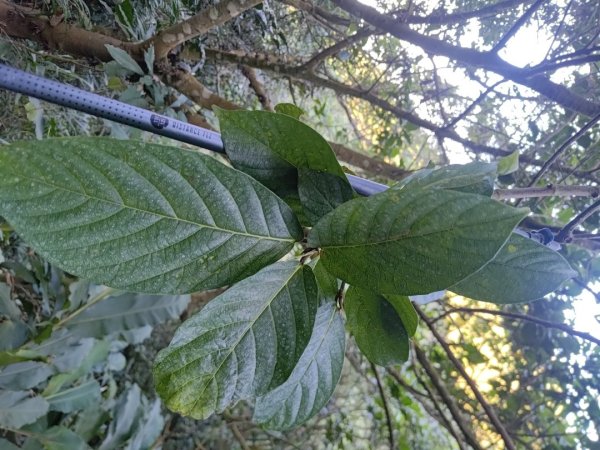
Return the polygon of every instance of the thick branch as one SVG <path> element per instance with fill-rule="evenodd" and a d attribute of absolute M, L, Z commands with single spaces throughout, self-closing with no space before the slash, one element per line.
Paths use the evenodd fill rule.
<path fill-rule="evenodd" d="M 259 4 L 263 0 L 222 0 L 216 7 L 212 6 L 203 10 L 192 17 L 182 22 L 177 23 L 166 29 L 139 45 L 143 48 L 154 46 L 157 61 L 165 58 L 171 50 L 187 41 L 204 34 L 211 29 L 221 25 L 235 17 Z"/>
<path fill-rule="evenodd" d="M 585 221 L 594 214 L 600 210 L 600 200 L 599 199 L 580 213 L 561 230 L 556 237 L 556 242 L 570 242 L 572 239 L 572 235 L 575 228 Z"/>
<path fill-rule="evenodd" d="M 463 365 L 456 357 L 447 343 L 418 305 L 414 306 L 421 319 L 427 326 L 436 339 L 442 347 L 448 357 L 457 370 L 465 380 L 471 389 L 477 400 L 484 410 L 490 421 L 496 430 L 500 435 L 505 445 L 508 450 L 516 450 L 516 447 L 506 429 L 499 419 L 491 405 L 487 401 L 472 378 L 467 373 Z"/>
<path fill-rule="evenodd" d="M 257 97 L 263 108 L 268 111 L 273 111 L 273 107 L 268 95 L 267 94 L 262 83 L 259 81 L 258 76 L 255 69 L 248 66 L 241 65 L 240 68 L 243 75 L 248 79 L 250 86 L 255 93 Z"/>
<path fill-rule="evenodd" d="M 529 76 L 527 69 L 519 68 L 508 63 L 495 54 L 453 45 L 445 41 L 421 34 L 404 24 L 399 23 L 393 18 L 380 13 L 376 9 L 354 0 L 331 0 L 337 5 L 351 14 L 364 20 L 377 28 L 390 34 L 401 40 L 409 42 L 420 47 L 429 54 L 444 56 L 463 64 L 488 70 L 498 74 L 517 83 L 528 87 L 566 108 L 591 116 L 600 113 L 600 104 L 586 99 L 553 82 L 542 75 Z"/>

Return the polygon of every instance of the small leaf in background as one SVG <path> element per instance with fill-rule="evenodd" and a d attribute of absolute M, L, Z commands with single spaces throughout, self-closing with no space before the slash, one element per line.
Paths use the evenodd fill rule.
<path fill-rule="evenodd" d="M 65 427 L 59 426 L 55 426 L 46 430 L 41 433 L 37 433 L 32 436 L 43 444 L 45 450 L 85 450 L 90 448 L 83 440 L 83 439 L 72 431 Z"/>
<path fill-rule="evenodd" d="M 9 286 L 4 283 L 0 283 L 0 350 L 12 350 L 17 348 L 27 341 L 30 333 L 28 327 L 21 319 L 21 312 L 16 303 L 11 297 L 11 290 Z"/>
<path fill-rule="evenodd" d="M 144 52 L 144 60 L 147 67 L 148 72 L 151 76 L 153 73 L 155 57 L 155 53 L 154 46 L 149 46 Z"/>
<path fill-rule="evenodd" d="M 281 385 L 264 395 L 257 398 L 254 413 L 253 420 L 270 429 L 288 429 L 302 424 L 319 412 L 326 404 L 332 395 L 340 377 L 344 359 L 345 343 L 345 335 L 343 321 L 339 312 L 334 302 L 328 302 L 321 305 L 318 309 L 311 338 L 298 363 L 287 380 Z"/>
<path fill-rule="evenodd" d="M 298 191 L 300 200 L 303 206 L 305 216 L 312 224 L 316 223 L 321 217 L 332 211 L 341 204 L 353 198 L 354 192 L 347 179 L 343 179 L 338 176 L 323 172 L 319 172 L 309 169 L 300 168 L 298 171 Z"/>
<path fill-rule="evenodd" d="M 104 440 L 97 450 L 110 450 L 120 448 L 129 438 L 137 427 L 143 415 L 142 401 L 143 397 L 140 388 L 137 384 L 133 384 L 127 389 L 123 391 L 116 401 L 112 411 L 113 419 L 110 424 L 104 435 Z"/>
<path fill-rule="evenodd" d="M 344 309 L 346 313 L 348 330 L 352 333 L 361 352 L 373 363 L 384 367 L 404 362 L 408 359 L 409 349 L 409 338 L 403 323 L 394 307 L 390 302 L 380 295 L 351 286 L 347 291 L 344 303 Z"/>
<path fill-rule="evenodd" d="M 513 233 L 494 259 L 477 272 L 448 289 L 454 292 L 470 298 L 499 304 L 520 303 L 535 300 L 555 290 L 565 281 L 577 275 L 563 257 L 558 253 L 532 240 Z"/>
<path fill-rule="evenodd" d="M 300 121 L 300 117 L 306 112 L 294 104 L 288 103 L 280 103 L 275 106 L 275 112 L 289 116 Z"/>
<path fill-rule="evenodd" d="M 171 319 L 178 318 L 189 304 L 190 295 L 172 296 L 158 296 L 128 293 L 109 297 L 88 308 L 71 320 L 66 323 L 67 328 L 72 332 L 74 336 L 100 338 L 114 333 L 143 327 L 147 325 L 153 326 Z"/>
<path fill-rule="evenodd" d="M 157 399 L 150 404 L 143 396 L 142 398 L 142 408 L 144 412 L 144 416 L 140 419 L 138 427 L 124 448 L 126 450 L 151 449 L 161 434 L 165 424 L 164 419 L 161 413 L 161 403 L 159 399 Z"/>
<path fill-rule="evenodd" d="M 33 423 L 39 418 L 46 414 L 49 406 L 46 400 L 40 396 L 30 396 L 29 391 L 0 391 L 0 427 L 15 428 L 19 428 L 25 425 Z"/>
<path fill-rule="evenodd" d="M 0 149 L 0 212 L 36 251 L 72 274 L 129 291 L 177 294 L 224 286 L 246 277 L 284 256 L 303 235 L 297 220 L 287 205 L 262 185 L 246 175 L 197 152 L 133 141 L 122 141 L 103 138 L 67 138 L 12 143 Z"/>
<path fill-rule="evenodd" d="M 466 357 L 470 364 L 481 364 L 487 362 L 487 358 L 481 353 L 477 347 L 470 343 L 461 342 L 461 346 L 466 353 Z"/>
<path fill-rule="evenodd" d="M 154 373 L 156 389 L 166 405 L 174 411 L 200 419 L 206 418 L 215 412 L 219 412 L 241 400 L 262 394 L 282 383 L 287 379 L 301 356 L 311 336 L 318 302 L 318 289 L 311 268 L 289 261 L 271 265 L 235 285 L 211 301 L 199 312 L 180 326 L 169 346 L 158 354 L 155 362 Z"/>
<path fill-rule="evenodd" d="M 82 384 L 62 390 L 54 394 L 47 396 L 46 399 L 49 404 L 50 411 L 59 411 L 65 413 L 69 413 L 75 411 L 84 409 L 100 402 L 101 393 L 99 384 L 93 379 Z"/>
<path fill-rule="evenodd" d="M 18 450 L 21 448 L 19 447 L 18 447 L 7 440 L 2 438 L 0 438 L 0 449 L 5 450 Z"/>
<path fill-rule="evenodd" d="M 463 165 L 450 165 L 434 169 L 425 169 L 419 170 L 392 187 L 391 189 L 407 188 L 410 187 L 447 189 L 462 192 L 490 196 L 493 192 L 497 172 L 496 163 L 471 162 Z"/>
<path fill-rule="evenodd" d="M 120 48 L 113 46 L 109 44 L 105 44 L 106 49 L 114 60 L 122 67 L 132 72 L 140 75 L 144 75 L 144 72 L 137 62 L 124 50 Z"/>
<path fill-rule="evenodd" d="M 29 361 L 9 365 L 0 372 L 0 388 L 16 391 L 17 390 L 24 390 L 32 388 L 49 378 L 55 371 L 51 366 L 45 363 Z"/>
<path fill-rule="evenodd" d="M 389 190 L 370 197 L 351 200 L 324 217 L 308 233 L 308 246 L 321 249 L 320 260 L 331 274 L 353 285 L 383 294 L 418 295 L 448 288 L 478 270 L 493 258 L 517 224 L 526 214 L 528 210 L 512 208 L 483 196 L 442 189 L 409 188 L 398 190 Z"/>
<path fill-rule="evenodd" d="M 509 155 L 502 157 L 498 160 L 498 175 L 507 175 L 516 172 L 519 168 L 519 151 L 515 151 Z"/>
<path fill-rule="evenodd" d="M 409 337 L 413 337 L 417 330 L 419 322 L 419 317 L 410 299 L 406 296 L 390 295 L 384 296 L 388 302 L 393 306 L 401 320 Z"/>

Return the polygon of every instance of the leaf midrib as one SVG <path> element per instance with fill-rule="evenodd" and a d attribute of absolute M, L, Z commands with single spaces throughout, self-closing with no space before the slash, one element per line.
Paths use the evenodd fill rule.
<path fill-rule="evenodd" d="M 295 242 L 292 236 L 288 239 L 259 235 L 232 230 L 200 223 L 174 216 L 170 216 L 151 211 L 146 210 L 122 203 L 101 198 L 60 186 L 50 183 L 46 181 L 18 174 L 17 177 L 57 189 L 58 190 L 75 194 L 85 198 L 111 205 L 117 206 L 126 209 L 158 217 L 162 219 L 177 221 L 196 226 L 199 228 L 205 228 L 226 233 L 260 239 L 266 239 L 283 242 Z"/>

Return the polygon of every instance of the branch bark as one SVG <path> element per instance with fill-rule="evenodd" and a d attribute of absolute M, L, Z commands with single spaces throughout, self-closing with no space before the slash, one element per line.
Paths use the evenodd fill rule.
<path fill-rule="evenodd" d="M 425 323 L 448 357 L 457 370 L 465 380 L 471 389 L 477 400 L 482 407 L 492 424 L 502 439 L 507 450 L 516 450 L 516 446 L 503 424 L 499 419 L 491 405 L 487 401 L 480 391 L 477 385 L 474 381 L 467 373 L 463 365 L 456 357 L 447 343 L 418 305 L 414 305 L 415 309 L 424 323 Z"/>
<path fill-rule="evenodd" d="M 579 96 L 563 86 L 555 83 L 541 75 L 531 75 L 527 70 L 512 65 L 505 61 L 496 54 L 453 45 L 447 42 L 420 33 L 411 29 L 405 24 L 400 23 L 392 17 L 379 13 L 376 9 L 354 0 L 331 0 L 335 4 L 355 16 L 401 40 L 408 42 L 420 47 L 429 54 L 444 56 L 465 65 L 481 68 L 498 74 L 517 83 L 530 88 L 564 107 L 592 117 L 600 112 L 600 104 Z"/>

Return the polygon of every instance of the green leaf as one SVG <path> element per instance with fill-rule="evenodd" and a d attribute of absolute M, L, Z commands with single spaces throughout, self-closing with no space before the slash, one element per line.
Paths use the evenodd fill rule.
<path fill-rule="evenodd" d="M 14 321 L 20 320 L 21 312 L 11 297 L 11 290 L 9 286 L 4 283 L 0 283 L 0 316 L 5 316 Z"/>
<path fill-rule="evenodd" d="M 401 319 L 390 302 L 380 295 L 351 286 L 347 291 L 344 303 L 348 328 L 353 335 L 360 350 L 372 363 L 382 366 L 388 366 L 401 363 L 408 359 L 409 349 L 409 342 L 408 335 Z"/>
<path fill-rule="evenodd" d="M 120 48 L 113 46 L 109 44 L 105 44 L 106 49 L 114 60 L 122 67 L 130 71 L 140 75 L 144 75 L 144 72 L 137 62 L 124 50 Z"/>
<path fill-rule="evenodd" d="M 133 384 L 128 389 L 124 390 L 116 401 L 112 413 L 112 420 L 108 428 L 104 434 L 104 440 L 97 450 L 110 450 L 122 447 L 122 444 L 127 441 L 137 428 L 143 415 L 143 397 L 140 388 L 137 384 Z"/>
<path fill-rule="evenodd" d="M 41 433 L 36 433 L 34 436 L 35 439 L 41 442 L 46 450 L 84 450 L 90 448 L 83 440 L 83 439 L 72 431 L 65 427 L 60 426 L 56 426 L 48 429 Z"/>
<path fill-rule="evenodd" d="M 19 347 L 27 341 L 29 336 L 29 328 L 21 321 L 3 320 L 5 321 L 0 322 L 0 350 L 13 350 Z"/>
<path fill-rule="evenodd" d="M 305 114 L 305 111 L 293 104 L 289 103 L 281 103 L 276 105 L 274 109 L 278 113 L 286 115 L 298 120 L 300 120 L 300 117 Z"/>
<path fill-rule="evenodd" d="M 509 155 L 502 157 L 498 160 L 498 175 L 507 175 L 511 173 L 516 172 L 519 168 L 519 151 L 515 151 Z"/>
<path fill-rule="evenodd" d="M 19 447 L 18 447 L 7 440 L 2 438 L 0 438 L 0 449 L 5 450 L 19 450 Z"/>
<path fill-rule="evenodd" d="M 311 336 L 318 302 L 318 291 L 313 273 L 309 267 L 290 261 L 275 264 L 240 282 L 210 302 L 198 313 L 181 325 L 169 346 L 158 354 L 154 370 L 156 388 L 166 405 L 174 411 L 200 419 L 206 418 L 214 412 L 218 412 L 242 399 L 247 399 L 264 393 L 285 381 L 298 361 Z"/>
<path fill-rule="evenodd" d="M 271 429 L 288 429 L 302 424 L 319 412 L 331 397 L 340 377 L 344 359 L 345 343 L 345 337 L 343 321 L 339 312 L 334 302 L 326 302 L 318 309 L 311 338 L 299 361 L 288 379 L 281 385 L 264 395 L 257 398 L 254 412 L 253 421 L 260 423 Z"/>
<path fill-rule="evenodd" d="M 389 190 L 371 197 L 354 199 L 342 205 L 319 221 L 308 235 L 308 246 L 321 249 L 321 260 L 328 271 L 338 278 L 358 287 L 371 289 L 378 293 L 412 295 L 429 293 L 449 287 L 478 270 L 492 259 L 507 239 L 515 225 L 526 215 L 527 210 L 512 208 L 482 196 L 442 189 L 412 189 Z"/>
<path fill-rule="evenodd" d="M 0 212 L 39 253 L 68 272 L 106 285 L 131 291 L 176 294 L 223 286 L 244 278 L 282 257 L 303 234 L 297 220 L 286 204 L 251 178 L 197 152 L 133 141 L 122 141 L 103 138 L 73 138 L 13 143 L 0 149 Z"/>
<path fill-rule="evenodd" d="M 94 404 L 99 404 L 101 395 L 100 387 L 95 380 L 91 380 L 77 386 L 66 389 L 52 395 L 47 396 L 46 399 L 50 405 L 49 409 L 53 411 L 59 411 L 65 413 L 69 413 L 78 410 L 84 409 Z"/>
<path fill-rule="evenodd" d="M 410 299 L 407 296 L 391 295 L 384 296 L 388 302 L 393 306 L 401 320 L 406 331 L 409 337 L 414 336 L 418 327 L 419 319 L 418 315 Z"/>
<path fill-rule="evenodd" d="M 28 391 L 0 391 L 0 427 L 19 428 L 25 425 L 30 424 L 46 414 L 48 410 L 48 404 L 44 398 L 40 396 L 31 397 Z"/>
<path fill-rule="evenodd" d="M 73 319 L 67 322 L 67 326 L 75 336 L 100 338 L 114 333 L 142 327 L 147 325 L 154 326 L 167 320 L 178 318 L 183 312 L 189 303 L 190 295 L 172 296 L 156 296 L 140 294 L 132 294 L 128 293 L 109 297 L 86 309 Z"/>
<path fill-rule="evenodd" d="M 411 187 L 428 188 L 436 188 L 445 189 L 468 193 L 490 196 L 493 192 L 496 175 L 496 163 L 472 162 L 464 165 L 450 165 L 435 169 L 424 169 L 416 172 L 391 188 L 395 189 Z"/>
<path fill-rule="evenodd" d="M 449 288 L 453 292 L 474 299 L 502 304 L 527 302 L 540 298 L 556 289 L 565 281 L 578 275 L 560 254 L 532 240 L 513 233 L 510 238 L 493 260 L 477 272 Z"/>
<path fill-rule="evenodd" d="M 297 189 L 297 169 L 303 168 L 326 173 L 336 176 L 348 183 L 343 171 L 327 141 L 318 133 L 310 127 L 287 115 L 260 111 L 233 111 L 218 109 L 215 112 L 219 119 L 225 149 L 235 167 L 247 173 L 283 197 L 295 193 Z"/>
<path fill-rule="evenodd" d="M 311 224 L 315 223 L 322 217 L 333 210 L 341 204 L 353 198 L 354 192 L 346 178 L 343 179 L 338 176 L 327 173 L 318 172 L 310 169 L 299 168 L 298 173 L 298 191 L 300 200 L 303 206 L 305 215 Z"/>
<path fill-rule="evenodd" d="M 40 354 L 35 351 L 20 349 L 14 352 L 8 351 L 0 351 L 0 367 L 15 363 L 34 360 L 37 361 L 43 361 L 45 360 L 44 356 Z"/>
<path fill-rule="evenodd" d="M 145 405 L 144 410 L 145 414 L 140 421 L 139 426 L 124 448 L 126 450 L 151 449 L 161 434 L 164 427 L 164 418 L 161 413 L 161 404 L 160 400 L 156 399 L 151 406 Z"/>
<path fill-rule="evenodd" d="M 28 361 L 9 365 L 0 372 L 0 388 L 11 390 L 24 390 L 32 388 L 49 378 L 55 371 L 50 365 L 39 362 Z"/>

